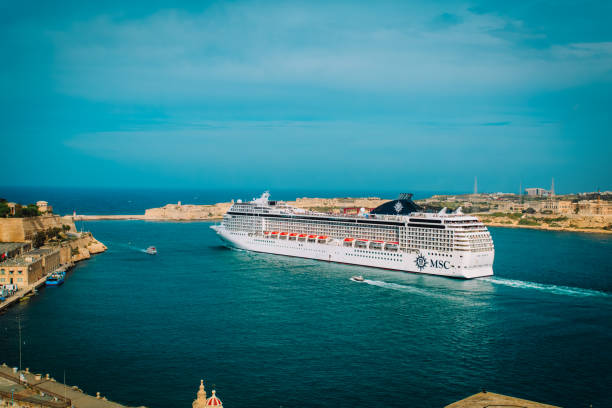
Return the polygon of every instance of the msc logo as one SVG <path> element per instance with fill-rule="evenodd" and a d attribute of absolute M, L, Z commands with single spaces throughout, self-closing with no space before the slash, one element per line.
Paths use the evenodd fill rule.
<path fill-rule="evenodd" d="M 415 264 L 420 272 L 428 265 L 433 268 L 444 269 L 450 269 L 450 261 L 432 260 L 427 260 L 423 255 L 419 254 L 415 260 Z"/>
<path fill-rule="evenodd" d="M 427 265 L 427 260 L 424 256 L 419 254 L 415 260 L 415 264 L 419 269 L 421 272 Z"/>
<path fill-rule="evenodd" d="M 445 269 L 449 269 L 450 267 L 450 263 L 449 261 L 433 260 L 431 261 L 430 262 L 430 266 L 436 268 Z"/>

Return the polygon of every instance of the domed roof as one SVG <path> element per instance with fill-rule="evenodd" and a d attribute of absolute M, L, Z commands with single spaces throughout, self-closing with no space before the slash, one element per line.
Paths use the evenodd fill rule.
<path fill-rule="evenodd" d="M 206 405 L 207 406 L 215 406 L 221 408 L 222 408 L 222 404 L 221 400 L 217 397 L 216 396 L 216 392 L 214 389 L 212 392 L 212 396 L 207 400 Z"/>
<path fill-rule="evenodd" d="M 414 212 L 422 211 L 421 207 L 412 201 L 412 194 L 401 193 L 398 199 L 387 202 L 374 209 L 370 212 L 371 214 L 390 215 L 408 215 Z"/>

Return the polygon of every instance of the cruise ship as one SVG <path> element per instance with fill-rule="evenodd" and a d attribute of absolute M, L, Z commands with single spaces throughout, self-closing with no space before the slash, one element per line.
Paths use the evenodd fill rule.
<path fill-rule="evenodd" d="M 412 194 L 401 194 L 399 198 L 385 203 L 369 212 L 362 209 L 355 215 L 332 214 L 313 212 L 291 206 L 284 202 L 269 200 L 270 194 L 267 192 L 249 202 L 236 201 L 225 214 L 221 224 L 211 226 L 228 246 L 251 251 L 417 273 L 467 279 L 493 275 L 494 245 L 489 231 L 476 217 L 463 214 L 460 207 L 452 213 L 445 208 L 438 212 L 426 212 L 412 201 Z"/>

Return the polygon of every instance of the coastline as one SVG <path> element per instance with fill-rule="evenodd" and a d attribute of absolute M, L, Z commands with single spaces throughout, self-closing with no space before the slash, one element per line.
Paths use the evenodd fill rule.
<path fill-rule="evenodd" d="M 151 217 L 144 215 L 81 215 L 74 218 L 75 221 L 89 221 L 112 220 L 123 220 L 128 221 L 132 220 L 153 221 L 163 222 L 172 221 L 221 221 L 223 216 L 218 216 L 202 218 L 197 218 L 157 217 Z M 598 234 L 612 234 L 612 231 L 598 228 L 584 228 L 558 227 L 526 225 L 522 225 L 505 223 L 482 222 L 488 227 L 510 228 L 521 229 L 527 229 L 562 232 L 574 232 Z M 481 214 L 474 214 L 480 218 Z"/>
<path fill-rule="evenodd" d="M 603 229 L 587 229 L 564 227 L 558 227 L 538 226 L 528 225 L 508 224 L 500 223 L 482 222 L 488 227 L 495 227 L 521 229 L 529 229 L 546 231 L 565 232 L 578 232 L 582 233 L 603 234 L 612 234 L 612 231 Z"/>
<path fill-rule="evenodd" d="M 164 222 L 165 221 L 176 221 L 181 222 L 192 221 L 221 221 L 232 203 L 218 203 L 211 205 L 184 205 L 178 204 L 168 204 L 164 207 L 147 209 L 144 214 L 130 214 L 84 215 L 69 216 L 75 221 L 120 220 L 135 220 Z M 548 231 L 567 232 L 575 232 L 595 234 L 612 234 L 612 230 L 592 226 L 582 227 L 557 225 L 553 226 L 544 224 L 534 225 L 527 225 L 519 224 L 517 219 L 511 219 L 512 213 L 504 214 L 503 218 L 504 222 L 495 222 L 489 218 L 493 215 L 489 213 L 473 213 L 488 227 L 519 228 Z M 366 207 L 388 201 L 373 197 L 374 198 L 356 198 L 352 199 L 340 198 L 329 199 L 303 198 L 288 203 L 304 209 L 313 211 L 325 209 L 329 214 L 339 214 L 345 207 L 356 208 Z"/>

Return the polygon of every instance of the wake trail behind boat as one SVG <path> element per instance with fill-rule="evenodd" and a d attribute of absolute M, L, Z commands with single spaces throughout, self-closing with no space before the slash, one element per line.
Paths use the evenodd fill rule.
<path fill-rule="evenodd" d="M 132 250 L 138 252 L 146 253 L 146 249 L 136 247 L 130 244 L 119 243 L 115 242 L 109 242 L 109 244 Z"/>
<path fill-rule="evenodd" d="M 553 294 L 580 297 L 612 297 L 612 294 L 601 291 L 575 287 L 561 286 L 525 281 L 499 278 L 497 277 L 492 277 L 488 278 L 481 278 L 481 280 L 498 285 L 524 289 L 531 289 Z"/>
<path fill-rule="evenodd" d="M 380 287 L 393 290 L 425 296 L 432 298 L 437 298 L 459 302 L 464 303 L 468 303 L 471 305 L 478 305 L 479 303 L 468 297 L 455 296 L 429 289 L 423 289 L 415 286 L 405 285 L 395 283 L 380 281 L 366 279 L 360 283 L 365 283 L 369 285 Z"/>

